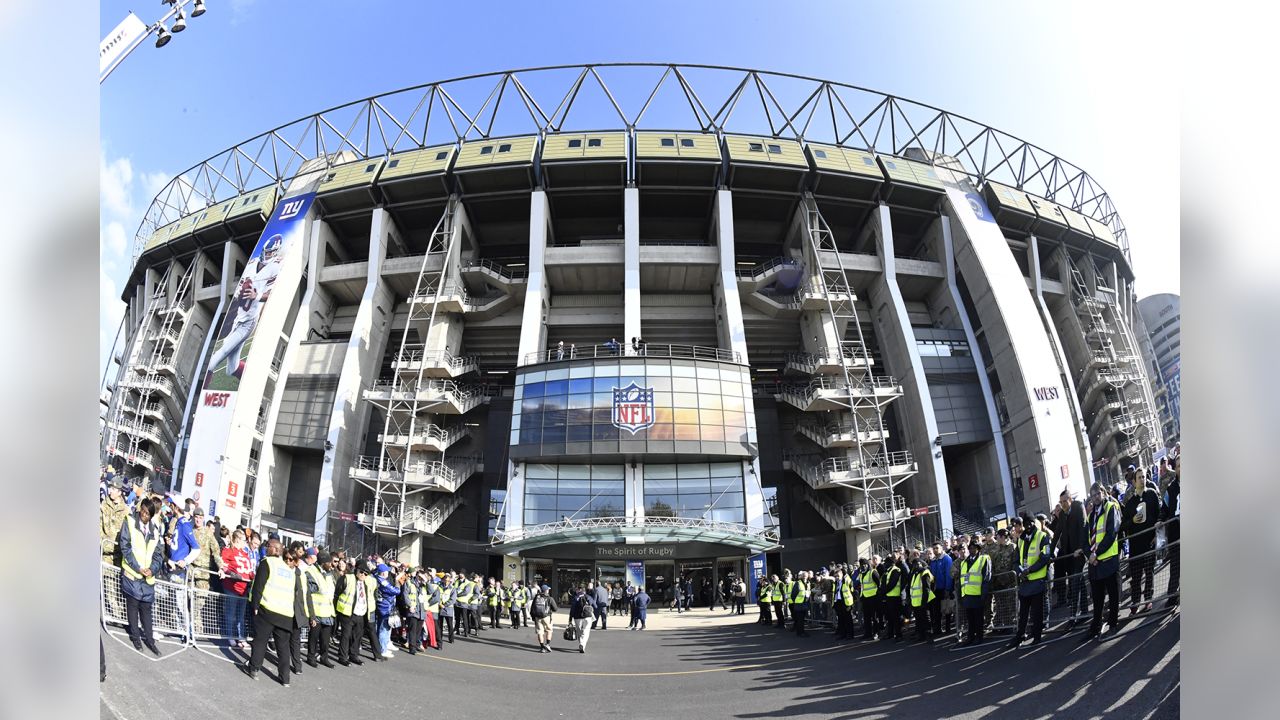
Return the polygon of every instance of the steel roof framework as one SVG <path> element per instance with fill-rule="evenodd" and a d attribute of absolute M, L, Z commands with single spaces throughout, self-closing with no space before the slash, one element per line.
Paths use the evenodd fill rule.
<path fill-rule="evenodd" d="M 704 132 L 750 134 L 827 143 L 901 157 L 909 148 L 954 157 L 979 183 L 990 179 L 1074 209 L 1109 226 L 1128 255 L 1127 231 L 1106 191 L 1084 170 L 1037 146 L 996 129 L 936 107 L 848 84 L 791 74 L 721 66 L 649 63 L 605 63 L 538 67 L 466 76 L 419 85 L 351 102 L 292 121 L 218 153 L 177 175 L 152 199 L 135 237 L 134 262 L 153 231 L 191 212 L 262 186 L 282 186 L 309 160 L 349 150 L 367 159 L 430 146 L 512 135 L 599 129 L 599 115 L 616 115 L 626 131 L 671 129 L 668 113 L 676 108 Z M 593 120 L 582 127 L 567 122 L 573 109 Z M 620 76 L 641 71 L 651 76 L 634 86 Z M 671 107 L 654 105 L 663 92 L 679 99 Z M 640 106 L 631 114 L 624 109 L 630 99 Z"/>

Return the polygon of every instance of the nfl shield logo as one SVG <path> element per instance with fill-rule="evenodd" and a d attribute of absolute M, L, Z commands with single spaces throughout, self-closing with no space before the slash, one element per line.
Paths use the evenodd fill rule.
<path fill-rule="evenodd" d="M 633 382 L 627 388 L 613 388 L 613 406 L 612 421 L 614 426 L 634 434 L 640 430 L 648 428 L 655 424 L 654 400 L 654 392 L 652 388 L 642 388 Z"/>

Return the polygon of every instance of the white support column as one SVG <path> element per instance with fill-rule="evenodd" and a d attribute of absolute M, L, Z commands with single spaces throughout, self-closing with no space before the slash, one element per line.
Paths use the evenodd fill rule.
<path fill-rule="evenodd" d="M 920 500 L 928 500 L 930 494 L 935 495 L 942 530 L 950 530 L 953 526 L 949 489 L 941 447 L 935 445 L 935 439 L 940 437 L 935 413 L 922 361 L 897 279 L 893 232 L 889 207 L 881 203 L 872 224 L 878 251 L 882 259 L 883 271 L 871 286 L 872 314 L 876 321 L 882 348 L 886 360 L 901 360 L 902 367 L 889 369 L 899 377 L 904 393 L 898 405 L 905 443 L 916 458 L 919 474 L 925 480 L 926 488 L 916 483 L 916 489 L 923 492 Z"/>
<path fill-rule="evenodd" d="M 504 527 L 507 532 L 513 532 L 522 529 L 524 516 L 523 509 L 523 491 L 525 464 L 507 461 L 507 489 L 505 501 L 505 520 Z"/>
<path fill-rule="evenodd" d="M 1079 401 L 1069 362 L 1043 293 L 1042 271 L 1037 236 L 1031 235 L 1028 239 L 1028 256 L 1037 307 L 1052 343 L 1053 349 L 1058 362 L 1062 381 L 1066 390 L 1066 398 L 1072 417 L 1078 428 L 1078 436 L 1082 465 L 1087 470 L 1091 468 L 1092 456 L 1091 446 Z M 1087 495 L 1090 477 L 1081 477 L 1078 482 L 1082 485 L 1071 489 L 1072 481 L 1068 481 L 1067 486 L 1078 498 Z"/>
<path fill-rule="evenodd" d="M 713 289 L 717 306 L 717 327 L 721 348 L 735 352 L 740 362 L 749 364 L 742 310 L 737 286 L 732 193 L 728 190 L 717 190 L 714 213 L 716 239 L 719 252 L 719 269 Z"/>
<path fill-rule="evenodd" d="M 1004 495 L 1005 513 L 1012 518 L 1015 512 L 1012 481 L 1007 452 L 991 385 L 973 328 L 965 310 L 958 288 L 954 241 L 948 216 L 943 214 L 940 218 L 944 251 L 943 264 L 947 283 L 953 303 L 965 333 L 966 339 L 973 351 L 977 368 L 978 381 L 982 392 L 991 426 Z"/>
<path fill-rule="evenodd" d="M 630 187 L 624 189 L 624 335 L 622 342 L 628 348 L 632 337 L 643 337 L 641 327 L 640 254 L 639 205 L 640 200 L 638 188 Z"/>
<path fill-rule="evenodd" d="M 643 490 L 643 463 L 635 462 L 624 464 L 624 486 L 626 511 L 625 516 L 630 519 L 641 522 L 646 516 L 645 512 Z"/>
<path fill-rule="evenodd" d="M 545 191 L 535 190 L 531 194 L 528 276 L 517 359 L 517 366 L 526 364 L 526 358 L 535 353 L 545 351 L 547 333 L 545 324 L 549 305 L 550 293 L 545 274 L 545 252 L 549 237 L 550 211 Z"/>
<path fill-rule="evenodd" d="M 380 208 L 374 210 L 370 232 L 366 284 L 348 342 L 330 415 L 318 490 L 313 532 L 318 542 L 327 532 L 330 513 L 337 509 L 359 512 L 354 506 L 354 484 L 348 478 L 349 470 L 365 439 L 371 406 L 360 398 L 361 387 L 368 378 L 377 376 L 390 332 L 395 300 L 381 273 L 391 238 L 397 232 L 390 214 Z"/>
<path fill-rule="evenodd" d="M 184 440 L 194 412 L 196 400 L 203 385 L 204 365 L 207 360 L 211 346 L 219 330 L 227 303 L 227 293 L 222 291 L 200 346 L 199 354 L 193 366 L 190 387 L 184 411 L 176 437 L 172 467 L 179 483 L 175 485 L 175 492 L 182 492 L 186 477 L 181 472 L 184 449 Z M 232 250 L 244 254 L 234 243 L 229 241 L 222 248 L 221 290 L 226 290 L 228 282 L 234 284 L 235 279 L 228 279 L 228 267 L 234 267 Z M 191 287 L 193 310 L 197 304 L 194 298 L 199 291 L 203 268 L 197 268 Z M 204 253 L 200 253 L 198 257 L 205 258 Z"/>

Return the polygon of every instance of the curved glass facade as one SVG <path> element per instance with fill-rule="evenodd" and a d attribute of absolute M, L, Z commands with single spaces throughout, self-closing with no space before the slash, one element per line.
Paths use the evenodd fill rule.
<path fill-rule="evenodd" d="M 517 373 L 510 440 L 512 459 L 561 456 L 642 453 L 744 456 L 754 455 L 757 442 L 749 369 L 735 363 L 701 360 L 657 358 L 626 358 L 570 361 L 530 367 Z"/>
<path fill-rule="evenodd" d="M 524 466 L 524 525 L 533 525 L 557 522 L 566 519 L 580 519 L 596 517 L 620 517 L 625 515 L 624 467 L 620 465 L 559 465 L 530 463 Z"/>
<path fill-rule="evenodd" d="M 702 518 L 719 522 L 746 523 L 742 466 L 741 462 L 713 463 L 647 464 L 643 467 L 643 498 L 646 517 L 671 517 Z"/>

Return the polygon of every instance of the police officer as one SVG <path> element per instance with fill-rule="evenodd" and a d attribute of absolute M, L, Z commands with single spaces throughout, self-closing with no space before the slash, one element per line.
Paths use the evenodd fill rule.
<path fill-rule="evenodd" d="M 1112 633 L 1118 631 L 1119 577 L 1119 530 L 1121 521 L 1119 504 L 1109 496 L 1104 485 L 1095 482 L 1091 492 L 1091 502 L 1092 508 L 1088 525 L 1091 539 L 1089 546 L 1088 566 L 1092 592 L 1093 614 L 1091 626 L 1085 640 L 1101 636 L 1104 597 L 1107 602 L 1107 621 Z"/>
<path fill-rule="evenodd" d="M 775 573 L 772 577 L 773 592 L 771 596 L 773 604 L 774 613 L 777 620 L 776 629 L 785 629 L 785 624 L 787 603 L 785 601 L 790 588 L 791 577 L 790 570 L 784 570 L 783 577 L 785 579 L 780 579 Z"/>
<path fill-rule="evenodd" d="M 935 600 L 935 588 L 936 582 L 926 562 L 918 555 L 913 554 L 912 572 L 909 584 L 909 600 L 914 616 L 916 626 L 915 639 L 933 641 L 928 613 Z"/>
<path fill-rule="evenodd" d="M 329 553 L 312 554 L 308 552 L 304 571 L 308 592 L 310 596 L 314 613 L 308 638 L 308 656 L 307 663 L 313 668 L 320 664 L 330 668 L 334 667 L 328 656 L 335 620 L 334 599 L 336 592 L 336 582 L 333 576 L 333 559 Z"/>
<path fill-rule="evenodd" d="M 863 620 L 863 640 L 874 640 L 876 632 L 881 626 L 881 614 L 879 594 L 880 573 L 878 569 L 878 556 L 874 556 L 869 560 L 863 557 L 859 561 L 859 591 L 861 596 Z"/>
<path fill-rule="evenodd" d="M 1040 643 L 1043 626 L 1048 568 L 1051 557 L 1049 535 L 1042 529 L 1040 521 L 1025 516 L 1013 519 L 1013 528 L 1018 550 L 1018 564 L 1016 570 L 1018 579 L 1019 613 L 1017 630 L 1008 648 L 1016 648 L 1026 636 L 1028 614 L 1032 621 L 1031 637 L 1033 646 Z"/>
<path fill-rule="evenodd" d="M 291 568 L 281 554 L 280 541 L 271 538 L 267 545 L 268 556 L 259 563 L 250 593 L 250 610 L 254 616 L 254 630 L 250 662 L 240 665 L 241 670 L 251 679 L 256 680 L 266 655 L 268 636 L 273 637 L 277 656 L 277 672 L 282 685 L 288 688 L 290 676 L 290 650 L 295 618 L 295 591 L 298 583 L 295 568 Z"/>
<path fill-rule="evenodd" d="M 444 638 L 443 630 L 448 629 L 448 642 L 452 644 L 455 631 L 457 627 L 457 620 L 456 613 L 461 612 L 457 605 L 457 592 L 454 582 L 454 573 L 445 575 L 440 586 L 441 590 L 441 608 L 440 613 L 437 617 L 437 638 L 439 645 L 438 649 L 442 649 Z"/>
<path fill-rule="evenodd" d="M 288 567 L 294 571 L 295 579 L 295 605 L 294 620 L 290 640 L 290 649 L 292 673 L 301 676 L 303 661 L 301 643 L 302 629 L 315 626 L 315 614 L 305 577 L 306 557 L 309 551 L 301 542 L 291 542 L 284 558 Z M 310 552 L 316 552 L 317 548 L 311 548 Z"/>
<path fill-rule="evenodd" d="M 809 572 L 800 570 L 796 579 L 791 585 L 788 596 L 795 634 L 799 637 L 807 637 L 809 633 L 805 631 L 805 622 L 808 615 L 808 606 L 810 590 Z"/>
<path fill-rule="evenodd" d="M 888 567 L 882 572 L 880 589 L 881 605 L 888 627 L 883 636 L 887 639 L 891 638 L 896 642 L 902 641 L 902 604 L 901 599 L 904 582 L 903 574 L 900 566 L 901 558 L 895 551 L 890 557 L 887 562 Z"/>
<path fill-rule="evenodd" d="M 980 553 L 981 544 L 975 539 L 970 541 L 968 548 L 968 556 L 960 561 L 960 605 L 967 617 L 968 634 L 965 640 L 960 643 L 961 646 L 976 644 L 983 642 L 985 626 L 984 617 L 992 576 L 991 560 L 989 556 Z"/>
<path fill-rule="evenodd" d="M 768 577 L 762 577 L 758 580 L 757 587 L 757 600 L 760 611 L 760 616 L 756 624 L 772 625 L 771 609 L 772 599 L 771 600 L 772 589 L 772 585 Z"/>

